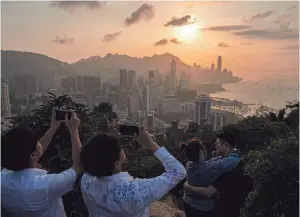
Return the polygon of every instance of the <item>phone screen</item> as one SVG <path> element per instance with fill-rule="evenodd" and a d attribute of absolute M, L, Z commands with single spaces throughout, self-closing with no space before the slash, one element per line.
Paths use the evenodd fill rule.
<path fill-rule="evenodd" d="M 65 120 L 65 115 L 68 114 L 68 119 L 71 119 L 71 113 L 72 115 L 71 111 L 65 110 L 56 110 L 56 114 L 55 116 L 57 121 Z"/>
<path fill-rule="evenodd" d="M 124 125 L 120 125 L 119 130 L 120 134 L 123 135 L 133 136 L 136 135 L 134 134 L 139 135 L 139 130 L 137 126 Z"/>

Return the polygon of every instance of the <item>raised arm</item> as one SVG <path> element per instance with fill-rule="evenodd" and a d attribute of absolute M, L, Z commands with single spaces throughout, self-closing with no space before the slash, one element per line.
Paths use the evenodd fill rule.
<path fill-rule="evenodd" d="M 129 182 L 118 182 L 114 187 L 113 193 L 116 200 L 122 201 L 123 207 L 126 211 L 133 214 L 138 213 L 150 205 L 157 200 L 161 199 L 167 193 L 182 180 L 185 178 L 186 172 L 184 166 L 163 147 L 159 147 L 157 144 L 152 141 L 151 136 L 146 132 L 140 129 L 140 136 L 139 143 L 145 148 L 151 151 L 161 162 L 165 168 L 166 172 L 159 176 L 154 178 L 146 179 L 137 179 L 133 181 Z M 118 192 L 117 189 L 126 189 L 126 191 Z"/>
<path fill-rule="evenodd" d="M 210 173 L 209 176 L 212 182 L 221 175 L 226 172 L 229 171 L 237 166 L 240 161 L 240 155 L 236 153 L 230 153 L 228 157 L 220 158 L 219 158 L 215 160 L 206 161 L 207 168 L 207 172 Z"/>
<path fill-rule="evenodd" d="M 52 112 L 51 123 L 50 128 L 48 130 L 44 135 L 39 141 L 40 145 L 41 143 L 43 153 L 44 153 L 51 141 L 53 137 L 60 125 L 62 121 L 56 121 L 55 113 L 54 111 Z"/>
<path fill-rule="evenodd" d="M 82 171 L 81 163 L 80 154 L 82 147 L 78 131 L 78 128 L 80 124 L 80 120 L 77 116 L 75 112 L 72 112 L 72 116 L 70 120 L 68 120 L 67 114 L 65 120 L 66 125 L 68 128 L 70 133 L 72 145 L 72 158 L 73 164 L 72 168 L 76 171 L 77 174 L 81 173 Z"/>
<path fill-rule="evenodd" d="M 82 170 L 80 161 L 81 143 L 79 136 L 78 129 L 80 122 L 75 112 L 73 112 L 70 120 L 68 120 L 67 114 L 64 121 L 70 133 L 72 145 L 72 158 L 73 164 L 72 168 L 69 169 L 62 172 L 58 174 L 51 174 L 46 177 L 48 180 L 49 186 L 48 190 L 50 199 L 51 198 L 58 198 L 62 196 L 72 190 L 74 184 L 78 176 L 81 172 Z"/>

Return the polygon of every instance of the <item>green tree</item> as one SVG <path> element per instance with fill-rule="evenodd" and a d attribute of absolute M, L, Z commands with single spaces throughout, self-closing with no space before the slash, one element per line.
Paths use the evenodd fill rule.
<path fill-rule="evenodd" d="M 278 140 L 273 142 L 263 150 L 253 150 L 245 156 L 247 162 L 246 167 L 246 173 L 250 175 L 253 178 L 255 185 L 254 189 L 248 196 L 245 207 L 242 212 L 245 217 L 279 217 L 283 216 L 288 217 L 294 217 L 298 216 L 299 208 L 299 203 L 298 199 L 299 195 L 299 184 L 298 180 L 299 174 L 299 141 L 295 136 L 291 135 L 283 140 Z"/>

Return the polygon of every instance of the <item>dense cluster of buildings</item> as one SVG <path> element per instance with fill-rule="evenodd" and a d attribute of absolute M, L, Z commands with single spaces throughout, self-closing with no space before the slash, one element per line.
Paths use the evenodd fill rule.
<path fill-rule="evenodd" d="M 164 76 L 157 70 L 149 70 L 146 76 L 142 77 L 138 77 L 135 70 L 127 69 L 119 69 L 119 83 L 113 84 L 109 81 L 102 81 L 100 76 L 69 76 L 61 78 L 60 83 L 57 87 L 51 88 L 47 91 L 43 91 L 34 75 L 15 75 L 10 77 L 8 84 L 2 83 L 1 101 L 2 105 L 1 113 L 3 117 L 11 115 L 9 95 L 13 95 L 14 99 L 20 102 L 22 108 L 34 108 L 42 104 L 45 96 L 44 92 L 51 92 L 58 96 L 64 94 L 70 95 L 75 102 L 86 104 L 91 110 L 101 102 L 108 102 L 112 104 L 115 112 L 128 122 L 133 123 L 141 124 L 145 126 L 149 129 L 155 128 L 156 120 L 168 120 L 164 117 L 179 117 L 184 120 L 191 120 L 195 123 L 209 123 L 215 131 L 226 124 L 226 117 L 220 113 L 212 111 L 212 101 L 208 96 L 199 94 L 195 91 L 189 89 L 190 85 L 190 78 L 185 72 L 181 72 L 180 77 L 177 70 L 175 58 L 170 63 L 170 71 Z M 218 73 L 222 71 L 222 59 L 219 55 L 216 70 L 213 63 L 211 66 L 211 71 Z M 222 74 L 228 72 L 225 68 Z"/>

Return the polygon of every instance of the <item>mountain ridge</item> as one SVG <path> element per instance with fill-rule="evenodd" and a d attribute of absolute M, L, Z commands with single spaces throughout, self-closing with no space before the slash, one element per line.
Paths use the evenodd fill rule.
<path fill-rule="evenodd" d="M 170 64 L 173 59 L 176 61 L 176 66 L 178 75 L 182 71 L 187 71 L 190 66 L 182 61 L 180 58 L 169 53 L 159 54 L 153 54 L 152 56 L 136 57 L 129 56 L 125 54 L 116 54 L 108 53 L 104 56 L 91 56 L 87 58 L 84 58 L 72 63 L 62 61 L 58 59 L 50 57 L 44 54 L 24 51 L 5 50 L 1 50 L 2 75 L 3 74 L 5 78 L 15 74 L 35 74 L 40 79 L 44 80 L 46 74 L 56 74 L 62 76 L 91 75 L 99 75 L 105 79 L 118 79 L 118 72 L 121 67 L 130 70 L 135 70 L 138 76 L 145 75 L 150 70 L 158 70 L 163 74 L 169 73 L 170 69 Z"/>

